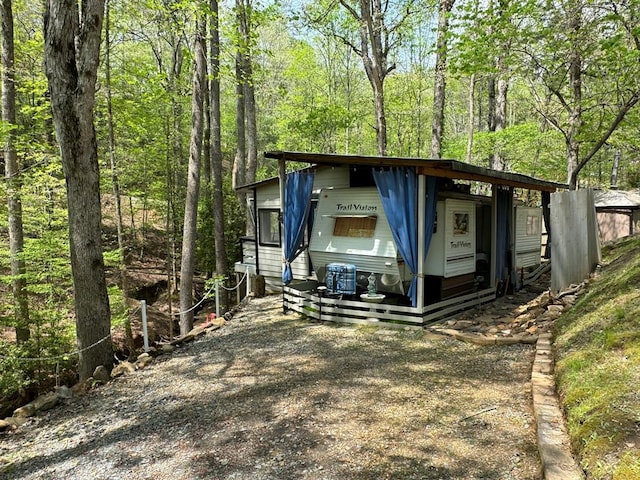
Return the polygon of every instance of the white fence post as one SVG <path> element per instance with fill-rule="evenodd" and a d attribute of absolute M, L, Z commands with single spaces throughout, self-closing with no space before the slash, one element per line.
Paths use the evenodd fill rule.
<path fill-rule="evenodd" d="M 249 270 L 249 266 L 247 266 L 246 269 L 246 294 L 245 299 L 249 297 L 251 290 L 251 275 Z"/>
<path fill-rule="evenodd" d="M 149 351 L 149 341 L 148 336 L 147 319 L 146 302 L 145 300 L 141 300 L 142 323 L 143 331 L 144 347 L 144 351 L 147 352 Z"/>
<path fill-rule="evenodd" d="M 220 306 L 219 285 L 219 281 L 216 277 L 215 282 L 215 296 L 216 314 L 216 318 L 220 318 Z"/>

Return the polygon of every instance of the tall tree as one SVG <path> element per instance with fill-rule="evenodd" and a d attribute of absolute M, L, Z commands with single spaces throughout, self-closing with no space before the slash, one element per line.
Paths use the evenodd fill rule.
<path fill-rule="evenodd" d="M 25 343 L 30 338 L 28 300 L 25 275 L 26 271 L 25 263 L 22 254 L 24 247 L 21 195 L 21 176 L 15 147 L 16 105 L 15 71 L 14 66 L 14 29 L 12 0 L 0 0 L 0 13 L 2 24 L 2 52 L 1 56 L 2 70 L 2 119 L 8 126 L 4 148 L 5 169 L 8 191 L 8 227 L 13 296 L 15 307 L 14 312 L 16 339 L 18 343 Z"/>
<path fill-rule="evenodd" d="M 377 0 L 339 0 L 339 4 L 357 27 L 357 40 L 352 39 L 351 32 L 331 22 L 327 23 L 336 4 L 332 2 L 328 7 L 321 7 L 319 14 L 312 14 L 310 21 L 313 27 L 340 39 L 361 57 L 366 74 L 373 92 L 376 136 L 378 155 L 387 155 L 387 120 L 385 108 L 385 81 L 389 74 L 396 68 L 396 64 L 390 61 L 391 54 L 400 44 L 411 20 L 412 16 L 416 14 L 416 3 L 412 0 L 396 2 Z M 349 24 L 345 21 L 342 25 Z"/>
<path fill-rule="evenodd" d="M 244 107 L 244 111 L 246 119 L 247 152 L 246 173 L 245 181 L 252 184 L 256 179 L 258 147 L 258 137 L 255 92 L 253 68 L 253 54 L 254 34 L 253 29 L 255 25 L 255 13 L 250 0 L 237 0 L 236 5 L 238 17 L 238 23 L 241 49 L 240 54 Z"/>
<path fill-rule="evenodd" d="M 237 93 L 236 102 L 236 114 L 237 148 L 233 172 L 234 187 L 255 181 L 256 177 L 258 154 L 258 138 L 256 105 L 252 53 L 254 45 L 255 12 L 250 0 L 236 0 L 235 4 L 236 24 L 236 89 Z M 246 234 L 252 235 L 255 227 L 251 218 L 246 215 Z M 244 209 L 247 197 L 239 192 L 238 197 L 242 209 Z"/>
<path fill-rule="evenodd" d="M 227 268 L 224 227 L 225 223 L 224 210 L 222 150 L 221 131 L 221 100 L 220 77 L 220 50 L 219 5 L 217 0 L 210 0 L 210 19 L 209 23 L 210 33 L 209 59 L 211 68 L 210 73 L 209 92 L 211 143 L 210 158 L 213 186 L 214 243 L 215 247 L 216 271 L 217 275 L 225 275 Z"/>
<path fill-rule="evenodd" d="M 454 4 L 454 0 L 440 0 L 439 5 L 437 34 L 436 55 L 436 60 L 434 86 L 433 114 L 431 144 L 431 158 L 441 158 L 446 90 L 447 46 L 447 39 L 449 27 L 449 16 Z"/>
<path fill-rule="evenodd" d="M 53 119 L 66 182 L 72 274 L 73 278 L 77 338 L 79 350 L 79 379 L 89 378 L 97 366 L 103 365 L 110 370 L 113 364 L 113 354 L 110 336 L 110 310 L 105 278 L 101 232 L 101 210 L 98 157 L 94 118 L 95 92 L 105 0 L 84 0 L 79 7 L 77 0 L 47 0 L 44 19 L 45 47 L 45 68 L 49 83 Z"/>
<path fill-rule="evenodd" d="M 578 174 L 607 142 L 622 123 L 627 115 L 640 101 L 640 37 L 637 26 L 637 2 L 620 2 L 610 1 L 593 4 L 575 0 L 569 0 L 552 4 L 554 8 L 541 11 L 537 23 L 540 27 L 528 37 L 534 39 L 526 49 L 530 77 L 536 80 L 532 89 L 537 99 L 537 110 L 563 135 L 566 151 L 567 181 L 572 189 L 578 188 Z M 546 103 L 546 92 L 539 93 L 536 88 L 541 82 L 556 101 Z"/>
<path fill-rule="evenodd" d="M 199 198 L 201 161 L 203 137 L 204 110 L 204 98 L 207 89 L 206 84 L 207 67 L 206 60 L 206 23 L 201 7 L 197 11 L 192 97 L 192 120 L 190 144 L 190 150 L 184 220 L 180 279 L 180 332 L 182 336 L 192 330 L 194 313 L 192 308 L 193 298 L 193 281 L 195 266 L 195 262 L 198 202 Z"/>

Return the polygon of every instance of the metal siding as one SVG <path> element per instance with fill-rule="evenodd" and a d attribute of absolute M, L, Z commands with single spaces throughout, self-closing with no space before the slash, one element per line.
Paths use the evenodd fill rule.
<path fill-rule="evenodd" d="M 574 283 L 579 283 L 588 277 L 590 273 L 600 259 L 599 242 L 593 198 L 593 191 L 589 189 L 556 193 L 551 194 L 551 217 L 552 249 L 551 290 L 558 291 Z"/>
<path fill-rule="evenodd" d="M 540 264 L 541 260 L 540 252 L 541 250 L 542 208 L 522 207 L 515 207 L 516 215 L 516 230 L 515 235 L 516 269 L 531 267 Z M 527 235 L 527 222 L 529 216 L 534 216 L 538 218 L 539 225 L 538 234 L 531 235 Z"/>

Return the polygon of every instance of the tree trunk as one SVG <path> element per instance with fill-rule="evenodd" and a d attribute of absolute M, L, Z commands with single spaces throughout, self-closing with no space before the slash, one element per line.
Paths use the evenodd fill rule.
<path fill-rule="evenodd" d="M 570 88 L 572 95 L 566 139 L 567 161 L 567 181 L 573 191 L 577 188 L 577 176 L 573 174 L 579 164 L 580 144 L 578 138 L 579 133 L 582 126 L 582 56 L 580 52 L 580 46 L 577 44 L 582 26 L 582 8 L 579 2 L 576 1 L 571 7 L 569 13 L 568 25 L 574 42 L 569 57 L 569 72 Z"/>
<path fill-rule="evenodd" d="M 236 16 L 237 40 L 235 62 L 236 92 L 236 135 L 237 147 L 232 172 L 232 185 L 233 189 L 246 184 L 247 156 L 246 131 L 246 114 L 245 87 L 246 77 L 244 55 L 248 45 L 246 45 L 246 37 L 243 32 L 246 21 L 246 14 L 244 0 L 236 0 Z M 246 194 L 237 191 L 237 197 L 240 209 L 240 213 L 246 220 L 245 232 L 249 232 L 251 222 L 246 213 Z"/>
<path fill-rule="evenodd" d="M 474 127 L 474 123 L 475 115 L 474 117 L 475 87 L 475 78 L 477 74 L 473 73 L 470 78 L 469 84 L 468 101 L 468 118 L 467 135 L 466 158 L 466 163 L 471 164 L 472 162 L 472 151 L 473 145 Z"/>
<path fill-rule="evenodd" d="M 210 8 L 211 12 L 210 29 L 211 38 L 210 49 L 211 75 L 209 92 L 210 96 L 211 120 L 211 165 L 213 185 L 213 203 L 216 271 L 217 275 L 225 275 L 227 270 L 226 251 L 224 229 L 225 225 L 224 214 L 223 177 L 221 134 L 221 108 L 220 85 L 220 49 L 219 20 L 218 15 L 219 9 L 218 0 L 210 0 Z"/>
<path fill-rule="evenodd" d="M 123 307 L 127 309 L 127 279 L 126 256 L 124 241 L 123 222 L 120 191 L 119 180 L 115 148 L 116 150 L 112 103 L 111 70 L 110 17 L 110 0 L 106 0 L 105 5 L 105 58 L 104 62 L 105 68 L 105 84 L 107 107 L 107 118 L 108 140 L 109 155 L 116 219 L 117 242 L 120 254 L 119 264 L 120 286 L 123 296 Z M 134 354 L 135 348 L 130 320 L 128 315 L 125 320 L 125 333 L 127 346 L 131 355 Z"/>
<path fill-rule="evenodd" d="M 195 254 L 197 223 L 197 216 L 200 180 L 200 159 L 202 152 L 203 128 L 203 116 L 204 95 L 206 91 L 206 46 L 205 42 L 206 32 L 206 22 L 200 16 L 197 20 L 197 28 L 195 46 L 195 61 L 193 77 L 192 106 L 192 121 L 190 145 L 190 153 L 187 180 L 187 188 L 185 206 L 180 279 L 180 332 L 183 336 L 192 329 L 194 313 L 192 309 L 193 297 L 193 280 L 195 264 Z"/>
<path fill-rule="evenodd" d="M 454 0 L 440 0 L 438 18 L 437 43 L 435 75 L 434 84 L 434 93 L 431 146 L 431 158 L 440 158 L 441 156 L 446 90 L 447 45 L 448 20 L 449 15 L 454 4 Z"/>
<path fill-rule="evenodd" d="M 507 107 L 507 96 L 509 84 L 503 67 L 499 66 L 501 72 L 498 77 L 495 101 L 494 132 L 501 132 L 506 127 Z M 490 167 L 495 170 L 504 171 L 506 166 L 504 157 L 502 154 L 500 143 L 496 142 L 495 149 Z M 499 60 L 497 64 L 501 65 L 503 61 Z"/>
<path fill-rule="evenodd" d="M 619 148 L 615 150 L 614 155 L 612 170 L 610 180 L 610 189 L 618 189 L 618 174 L 621 155 L 621 151 Z"/>
<path fill-rule="evenodd" d="M 8 203 L 8 229 L 10 253 L 10 259 L 16 340 L 18 344 L 24 343 L 30 339 L 28 299 L 25 276 L 26 270 L 24 261 L 21 255 L 24 248 L 21 196 L 21 176 L 14 144 L 16 117 L 14 51 L 14 32 L 12 0 L 0 0 L 0 13 L 2 24 L 2 121 L 11 128 L 6 129 L 4 151 L 5 169 Z"/>
<path fill-rule="evenodd" d="M 487 97 L 488 101 L 487 110 L 487 130 L 490 132 L 494 132 L 496 129 L 496 121 L 495 117 L 496 109 L 496 80 L 494 75 L 490 75 L 487 80 Z"/>
<path fill-rule="evenodd" d="M 378 155 L 382 156 L 386 156 L 387 152 L 387 127 L 384 96 L 384 82 L 376 82 L 373 88 L 374 96 L 374 102 L 376 126 Z"/>
<path fill-rule="evenodd" d="M 258 156 L 258 139 L 256 107 L 251 50 L 251 22 L 250 13 L 245 5 L 242 17 L 241 32 L 243 38 L 244 50 L 242 54 L 243 89 L 244 111 L 246 119 L 247 159 L 246 166 L 245 183 L 253 183 L 256 179 Z M 246 235 L 253 236 L 255 232 L 255 227 L 253 221 L 247 215 L 246 231 Z"/>
<path fill-rule="evenodd" d="M 374 99 L 374 108 L 376 124 L 376 136 L 378 155 L 383 156 L 387 155 L 387 130 L 384 95 L 384 80 L 389 72 L 386 54 L 382 46 L 383 42 L 382 35 L 385 29 L 383 20 L 384 16 L 380 0 L 360 0 L 361 33 L 361 54 L 366 72 L 373 91 Z"/>
<path fill-rule="evenodd" d="M 79 373 L 81 381 L 90 377 L 97 366 L 103 365 L 110 371 L 114 362 L 110 334 L 110 310 L 105 279 L 101 233 L 101 209 L 97 144 L 94 125 L 95 88 L 100 55 L 101 30 L 104 12 L 104 0 L 84 0 L 81 13 L 76 0 L 48 0 L 44 19 L 45 41 L 45 68 L 49 83 L 53 118 L 61 155 L 67 190 L 71 263 L 73 279 L 77 335 L 79 351 Z"/>
<path fill-rule="evenodd" d="M 387 153 L 387 130 L 384 95 L 384 82 L 387 75 L 394 69 L 396 65 L 388 66 L 389 32 L 398 28 L 399 24 L 391 27 L 385 24 L 385 12 L 381 0 L 359 0 L 359 12 L 345 0 L 339 0 L 341 4 L 358 23 L 360 30 L 360 45 L 359 49 L 354 44 L 349 44 L 353 51 L 361 56 L 364 68 L 373 91 L 376 126 L 376 138 L 378 154 L 384 157 Z"/>
<path fill-rule="evenodd" d="M 237 144 L 232 173 L 232 186 L 234 189 L 245 184 L 246 160 L 246 144 L 245 121 L 244 82 L 242 68 L 242 62 L 241 53 L 237 51 L 235 62 L 236 86 L 236 140 Z M 244 206 L 244 194 L 238 194 L 238 199 L 242 209 Z"/>

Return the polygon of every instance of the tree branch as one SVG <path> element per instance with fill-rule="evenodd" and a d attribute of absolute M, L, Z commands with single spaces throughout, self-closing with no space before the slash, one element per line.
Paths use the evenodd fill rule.
<path fill-rule="evenodd" d="M 571 184 L 575 185 L 577 181 L 577 177 L 582 168 L 587 164 L 606 142 L 624 119 L 629 110 L 635 106 L 640 100 L 640 91 L 636 91 L 619 110 L 618 113 L 605 133 L 593 147 L 587 155 L 580 161 L 575 169 L 572 173 L 571 180 Z"/>

